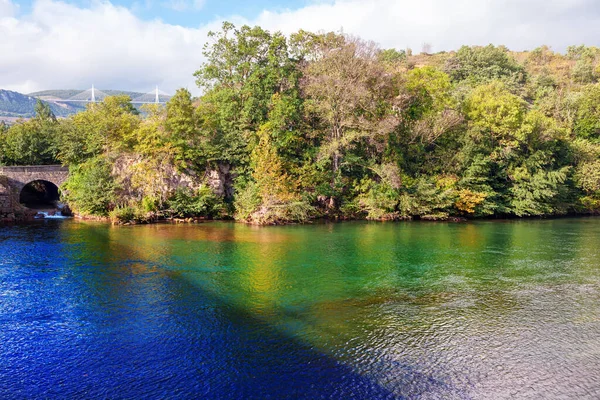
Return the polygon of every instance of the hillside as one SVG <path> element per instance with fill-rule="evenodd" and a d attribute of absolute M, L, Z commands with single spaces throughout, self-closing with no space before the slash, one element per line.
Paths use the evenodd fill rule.
<path fill-rule="evenodd" d="M 58 99 L 65 100 L 70 98 L 80 93 L 86 91 L 82 89 L 59 89 L 57 90 L 48 90 L 29 93 L 28 96 L 30 96 L 42 99 Z M 132 99 L 141 96 L 145 93 L 131 91 L 115 90 L 102 90 L 98 90 L 111 96 L 116 95 L 129 95 Z"/>
<path fill-rule="evenodd" d="M 37 99 L 34 97 L 8 90 L 0 89 L 0 117 L 25 118 L 29 118 L 34 116 L 34 109 Z M 47 102 L 55 115 L 59 117 L 67 116 L 75 113 L 85 108 L 82 107 L 64 104 L 59 104 L 51 102 Z"/>
<path fill-rule="evenodd" d="M 19 118 L 30 118 L 34 116 L 34 109 L 37 99 L 41 100 L 49 104 L 52 111 L 58 117 L 66 117 L 77 113 L 86 109 L 85 103 L 70 102 L 68 103 L 57 100 L 66 100 L 85 91 L 82 90 L 72 89 L 48 90 L 30 93 L 26 95 L 18 92 L 0 89 L 0 119 L 7 121 L 13 121 Z M 98 90 L 96 99 L 100 101 L 106 95 L 112 96 L 117 95 L 126 95 L 133 99 L 145 96 L 144 100 L 152 102 L 154 98 L 150 95 L 139 92 L 118 90 Z M 171 97 L 161 94 L 160 101 L 165 102 Z"/>

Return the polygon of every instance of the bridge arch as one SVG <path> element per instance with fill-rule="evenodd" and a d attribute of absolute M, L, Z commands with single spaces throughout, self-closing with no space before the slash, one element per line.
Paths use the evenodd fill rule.
<path fill-rule="evenodd" d="M 7 167 L 0 167 L 0 176 L 4 176 L 11 194 L 9 195 L 13 200 L 12 208 L 18 208 L 18 204 L 37 203 L 35 202 L 50 204 L 59 200 L 60 186 L 68 179 L 68 168 L 60 166 L 47 165 L 49 166 L 29 166 Z"/>
<path fill-rule="evenodd" d="M 56 208 L 60 199 L 60 190 L 58 186 L 52 182 L 39 179 L 41 180 L 35 180 L 24 185 L 19 194 L 19 203 L 27 208 L 37 210 L 43 209 Z"/>

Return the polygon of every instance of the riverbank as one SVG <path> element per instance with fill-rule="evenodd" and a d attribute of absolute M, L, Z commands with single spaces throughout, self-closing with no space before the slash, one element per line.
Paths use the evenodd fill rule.
<path fill-rule="evenodd" d="M 109 217 L 91 216 L 84 216 L 76 214 L 65 218 L 83 221 L 99 222 L 119 226 L 147 225 L 158 224 L 180 224 L 184 225 L 191 224 L 200 224 L 210 222 L 234 222 L 238 224 L 252 226 L 276 226 L 307 225 L 325 223 L 366 222 L 396 223 L 401 222 L 428 223 L 456 223 L 489 222 L 524 221 L 547 220 L 557 220 L 573 218 L 595 218 L 600 216 L 597 214 L 573 214 L 542 216 L 532 216 L 526 217 L 504 216 L 478 218 L 450 217 L 442 219 L 438 218 L 426 218 L 412 217 L 391 220 L 387 219 L 381 219 L 351 218 L 343 217 L 337 218 L 325 217 L 315 218 L 301 222 L 274 223 L 268 224 L 260 224 L 237 220 L 230 218 L 222 218 L 218 219 L 214 218 L 199 217 L 181 218 L 168 217 L 160 218 L 149 218 L 141 220 L 121 221 L 117 221 L 113 220 Z M 11 224 L 22 222 L 42 221 L 45 219 L 56 219 L 40 217 L 38 210 L 29 210 L 30 212 L 26 214 L 17 214 L 16 217 L 0 219 L 0 223 Z"/>

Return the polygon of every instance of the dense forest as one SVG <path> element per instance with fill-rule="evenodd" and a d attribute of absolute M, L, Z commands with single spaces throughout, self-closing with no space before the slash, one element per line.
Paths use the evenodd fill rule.
<path fill-rule="evenodd" d="M 288 37 L 259 28 L 224 23 L 221 31 L 212 33 L 204 52 L 206 62 L 194 73 L 203 95 L 195 99 L 183 88 L 164 106 L 151 105 L 138 112 L 125 96 L 110 97 L 67 119 L 58 119 L 41 103 L 34 119 L 0 129 L 0 163 L 11 165 L 62 163 L 72 171 L 62 193 L 73 209 L 81 215 L 108 216 L 117 221 L 147 221 L 161 216 L 227 218 L 259 224 L 282 223 L 320 218 L 364 218 L 378 220 L 545 216 L 575 213 L 592 214 L 600 213 L 600 48 L 572 45 L 563 55 L 543 46 L 528 52 L 512 52 L 503 46 L 463 47 L 454 52 L 412 54 L 411 50 L 380 49 L 376 44 L 343 34 L 298 32 Z"/>

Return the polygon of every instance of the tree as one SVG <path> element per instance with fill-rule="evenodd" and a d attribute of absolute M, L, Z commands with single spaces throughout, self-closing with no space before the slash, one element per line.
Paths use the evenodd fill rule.
<path fill-rule="evenodd" d="M 393 65 L 401 62 L 406 60 L 407 56 L 405 50 L 401 50 L 399 51 L 395 49 L 387 49 L 381 50 L 378 54 L 378 60 L 384 64 Z"/>
<path fill-rule="evenodd" d="M 524 101 L 517 96 L 510 93 L 501 82 L 496 81 L 491 83 L 477 87 L 470 95 L 465 102 L 463 108 L 463 112 L 473 128 L 477 128 L 485 135 L 489 135 L 495 140 L 500 142 L 504 145 L 510 145 L 516 138 L 516 134 L 522 125 L 526 112 L 526 107 Z"/>
<path fill-rule="evenodd" d="M 490 45 L 483 47 L 474 47 L 464 46 L 459 49 L 454 56 L 447 61 L 445 69 L 453 81 L 461 81 L 466 80 L 478 84 L 485 83 L 494 80 L 500 80 L 511 86 L 516 86 L 524 83 L 526 74 L 524 68 L 518 64 L 510 57 L 506 48 L 502 46 L 497 47 Z"/>
<path fill-rule="evenodd" d="M 192 103 L 191 93 L 186 89 L 179 89 L 166 105 L 166 118 L 164 124 L 168 136 L 167 140 L 175 150 L 174 160 L 180 168 L 185 169 L 197 156 L 195 141 L 198 134 L 196 123 L 195 109 Z"/>
<path fill-rule="evenodd" d="M 600 140 L 600 84 L 596 84 L 585 87 L 576 103 L 576 110 L 573 129 L 576 136 L 579 137 L 596 141 Z"/>
<path fill-rule="evenodd" d="M 109 212 L 118 205 L 118 199 L 116 193 L 118 186 L 111 173 L 111 165 L 105 157 L 100 156 L 88 160 L 81 164 L 70 167 L 69 177 L 65 184 L 65 199 L 74 211 L 81 213 L 83 215 L 92 215 L 107 216 Z"/>
<path fill-rule="evenodd" d="M 27 121 L 18 123 L 10 127 L 7 132 L 3 134 L 3 141 L 0 145 L 2 149 L 0 152 L 3 158 L 3 163 L 10 165 L 39 165 L 52 164 L 56 163 L 54 138 L 48 130 L 42 129 L 36 121 Z"/>
<path fill-rule="evenodd" d="M 373 43 L 365 42 L 355 38 L 346 37 L 343 42 L 336 40 L 320 42 L 320 56 L 305 66 L 302 88 L 309 101 L 307 108 L 323 121 L 324 134 L 320 152 L 321 158 L 331 159 L 331 187 L 335 187 L 338 173 L 346 154 L 351 147 L 364 140 L 371 141 L 392 131 L 398 123 L 392 108 L 392 102 L 395 93 L 393 83 L 389 76 L 377 61 L 379 51 Z M 332 196 L 332 206 L 334 201 Z"/>
<path fill-rule="evenodd" d="M 205 136 L 216 138 L 215 143 L 219 148 L 218 153 L 222 155 L 224 160 L 245 169 L 249 164 L 249 145 L 256 143 L 256 131 L 267 119 L 273 94 L 290 92 L 296 90 L 297 80 L 297 68 L 289 57 L 286 38 L 279 32 L 271 33 L 259 27 L 243 26 L 239 29 L 229 22 L 224 22 L 220 32 L 210 32 L 209 36 L 214 42 L 205 46 L 204 53 L 207 60 L 195 74 L 198 86 L 205 92 L 201 105 L 202 126 L 212 131 L 204 132 Z"/>
<path fill-rule="evenodd" d="M 596 82 L 596 76 L 593 64 L 589 60 L 583 59 L 579 59 L 576 63 L 572 71 L 572 75 L 573 79 L 576 83 L 583 84 L 588 84 Z"/>
<path fill-rule="evenodd" d="M 135 132 L 140 122 L 140 118 L 128 96 L 110 96 L 105 98 L 103 102 L 90 104 L 85 111 L 75 115 L 64 127 L 60 140 L 59 159 L 66 164 L 77 164 L 101 154 L 115 154 L 124 150 L 131 150 L 135 144 L 136 139 Z"/>
<path fill-rule="evenodd" d="M 272 127 L 270 123 L 265 123 L 258 132 L 259 142 L 252 152 L 252 164 L 253 168 L 252 181 L 248 182 L 240 195 L 236 200 L 236 211 L 238 219 L 263 224 L 275 224 L 295 221 L 300 222 L 307 220 L 312 212 L 312 207 L 301 198 L 287 172 L 283 162 L 272 142 Z"/>

